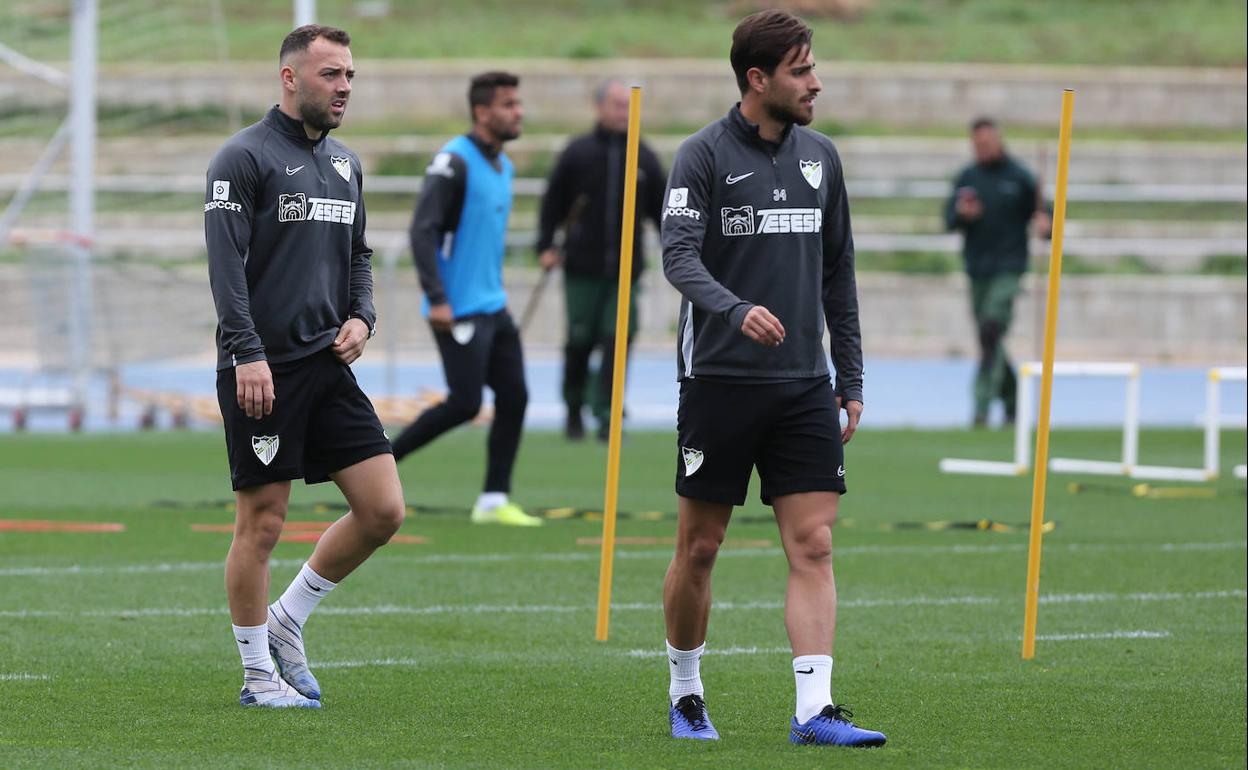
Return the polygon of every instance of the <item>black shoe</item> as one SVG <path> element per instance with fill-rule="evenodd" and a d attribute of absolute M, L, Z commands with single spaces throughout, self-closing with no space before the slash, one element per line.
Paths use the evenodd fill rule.
<path fill-rule="evenodd" d="M 577 411 L 569 411 L 565 423 L 565 437 L 569 440 L 574 441 L 578 441 L 583 439 L 585 435 L 584 425 L 579 410 Z"/>

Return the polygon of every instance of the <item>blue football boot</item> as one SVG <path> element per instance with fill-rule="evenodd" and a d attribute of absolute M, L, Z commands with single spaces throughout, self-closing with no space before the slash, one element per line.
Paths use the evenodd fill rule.
<path fill-rule="evenodd" d="M 844 706 L 830 705 L 804 723 L 799 724 L 795 715 L 791 720 L 790 741 L 795 744 L 804 745 L 829 745 L 859 747 L 876 747 L 885 745 L 886 736 L 880 732 L 859 728 L 851 722 L 852 712 Z"/>
<path fill-rule="evenodd" d="M 670 708 L 669 715 L 672 737 L 702 740 L 719 740 L 719 735 L 709 719 L 703 699 L 694 693 L 682 697 Z"/>

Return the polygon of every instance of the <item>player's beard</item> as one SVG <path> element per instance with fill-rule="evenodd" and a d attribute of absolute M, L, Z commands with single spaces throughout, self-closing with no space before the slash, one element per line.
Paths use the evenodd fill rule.
<path fill-rule="evenodd" d="M 799 101 L 796 105 L 782 102 L 766 103 L 764 106 L 771 118 L 784 124 L 794 124 L 802 126 L 809 125 L 813 119 L 813 111 L 808 112 L 804 109 Z"/>
<path fill-rule="evenodd" d="M 300 101 L 299 106 L 300 116 L 305 125 L 322 132 L 328 131 L 341 125 L 341 118 L 334 116 L 330 111 L 328 103 L 322 106 L 309 101 Z"/>
<path fill-rule="evenodd" d="M 495 136 L 503 143 L 517 139 L 521 133 L 520 125 L 513 126 L 501 126 L 494 131 Z"/>
<path fill-rule="evenodd" d="M 509 142 L 518 138 L 521 134 L 521 128 L 522 124 L 520 121 L 508 122 L 506 118 L 498 117 L 490 121 L 487 126 L 491 134 L 501 143 Z"/>

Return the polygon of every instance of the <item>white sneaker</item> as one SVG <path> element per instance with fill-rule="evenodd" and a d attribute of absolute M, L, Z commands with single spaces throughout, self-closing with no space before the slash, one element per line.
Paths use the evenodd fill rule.
<path fill-rule="evenodd" d="M 240 705 L 250 707 L 285 708 L 320 708 L 320 701 L 305 698 L 279 677 L 276 671 L 266 672 L 252 668 L 247 668 L 243 686 L 240 693 Z"/>
<path fill-rule="evenodd" d="M 279 600 L 268 607 L 267 620 L 269 650 L 280 676 L 300 694 L 309 699 L 320 700 L 321 696 L 319 684 L 309 669 L 302 638 L 302 629 L 286 612 Z"/>

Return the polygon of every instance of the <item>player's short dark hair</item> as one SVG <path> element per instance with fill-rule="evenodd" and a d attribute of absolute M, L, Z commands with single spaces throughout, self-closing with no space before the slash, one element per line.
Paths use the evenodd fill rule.
<path fill-rule="evenodd" d="M 472 78 L 468 91 L 468 100 L 471 113 L 476 106 L 488 106 L 493 102 L 497 89 L 507 87 L 513 88 L 518 87 L 520 80 L 518 76 L 504 71 L 489 71 L 477 75 Z"/>
<path fill-rule="evenodd" d="M 999 128 L 996 122 L 993 118 L 986 116 L 978 116 L 971 122 L 970 127 L 971 131 L 975 132 L 985 128 L 995 129 Z"/>
<path fill-rule="evenodd" d="M 766 10 L 752 14 L 740 22 L 733 34 L 730 60 L 740 91 L 744 94 L 749 87 L 747 71 L 756 67 L 770 75 L 785 58 L 786 54 L 795 47 L 807 48 L 811 45 L 813 30 L 799 18 L 783 10 Z"/>
<path fill-rule="evenodd" d="M 313 41 L 318 38 L 323 38 L 348 47 L 351 41 L 350 35 L 344 30 L 329 26 L 314 24 L 307 24 L 299 27 L 291 31 L 284 39 L 279 54 L 279 61 L 284 63 L 290 55 L 306 51 Z"/>

